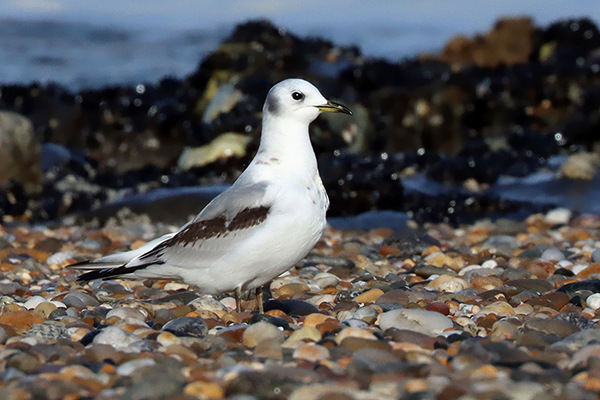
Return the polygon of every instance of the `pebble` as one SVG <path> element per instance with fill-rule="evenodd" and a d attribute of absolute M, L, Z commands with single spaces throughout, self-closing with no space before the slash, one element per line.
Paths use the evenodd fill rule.
<path fill-rule="evenodd" d="M 74 292 L 70 292 L 63 298 L 62 302 L 68 307 L 73 307 L 80 310 L 85 309 L 89 307 L 98 307 L 100 304 L 98 300 L 86 293 L 75 291 Z"/>
<path fill-rule="evenodd" d="M 243 333 L 243 343 L 246 347 L 253 348 L 263 341 L 274 341 L 281 344 L 285 341 L 285 334 L 275 326 L 266 322 L 261 321 L 249 326 Z"/>
<path fill-rule="evenodd" d="M 103 344 L 112 346 L 114 349 L 125 352 L 139 352 L 139 343 L 142 339 L 133 334 L 129 334 L 119 327 L 109 326 L 98 333 L 93 339 L 93 344 Z"/>
<path fill-rule="evenodd" d="M 381 289 L 375 288 L 367 291 L 355 297 L 354 300 L 355 302 L 360 303 L 375 302 L 380 296 L 384 294 L 384 293 Z"/>
<path fill-rule="evenodd" d="M 40 324 L 35 324 L 28 330 L 28 334 L 44 341 L 56 340 L 61 339 L 70 339 L 69 333 L 66 327 L 55 323 L 42 323 Z"/>
<path fill-rule="evenodd" d="M 307 326 L 306 325 L 301 328 L 295 331 L 289 336 L 286 342 L 302 341 L 306 342 L 308 341 L 317 342 L 321 340 L 322 336 L 321 332 L 315 327 Z"/>
<path fill-rule="evenodd" d="M 336 335 L 335 340 L 337 344 L 341 344 L 346 338 L 359 338 L 371 340 L 378 340 L 374 333 L 370 329 L 354 327 L 348 327 L 343 329 Z"/>
<path fill-rule="evenodd" d="M 164 331 L 169 332 L 177 336 L 188 336 L 201 338 L 208 334 L 208 326 L 203 320 L 199 318 L 183 316 L 185 317 L 176 318 L 168 322 L 163 326 L 161 330 Z"/>
<path fill-rule="evenodd" d="M 144 321 L 146 320 L 146 316 L 143 312 L 138 309 L 131 308 L 125 307 L 116 308 L 111 310 L 107 313 L 105 318 L 108 319 L 114 317 L 121 319 L 126 319 L 130 318 L 135 320 Z"/>
<path fill-rule="evenodd" d="M 453 327 L 452 320 L 445 316 L 437 312 L 417 309 L 398 309 L 385 312 L 381 316 L 379 320 L 379 325 L 382 330 L 391 328 L 411 330 L 434 336 L 440 334 L 445 330 Z"/>
<path fill-rule="evenodd" d="M 328 359 L 330 356 L 329 351 L 326 347 L 312 343 L 308 343 L 301 346 L 295 349 L 293 354 L 293 358 L 305 360 L 316 363 Z"/>

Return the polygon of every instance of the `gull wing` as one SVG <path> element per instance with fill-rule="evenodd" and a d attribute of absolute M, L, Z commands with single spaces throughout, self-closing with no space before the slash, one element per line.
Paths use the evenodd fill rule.
<path fill-rule="evenodd" d="M 106 268 L 81 275 L 80 280 L 89 280 L 133 273 L 151 266 L 159 266 L 163 264 L 184 269 L 201 268 L 208 268 L 212 263 L 225 255 L 237 243 L 245 238 L 264 223 L 271 207 L 270 203 L 265 200 L 267 186 L 265 182 L 242 186 L 233 186 L 211 201 L 196 217 L 177 232 L 155 243 L 152 248 L 144 246 L 146 251 L 127 262 L 115 268 Z M 154 268 L 146 274 L 138 274 L 143 276 L 173 277 L 172 271 L 168 271 L 165 265 L 163 274 L 160 267 Z"/>

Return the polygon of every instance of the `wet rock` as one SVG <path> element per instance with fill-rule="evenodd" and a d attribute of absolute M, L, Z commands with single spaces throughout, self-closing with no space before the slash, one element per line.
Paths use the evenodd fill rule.
<path fill-rule="evenodd" d="M 210 144 L 195 148 L 185 148 L 178 161 L 178 167 L 182 170 L 188 170 L 192 168 L 202 167 L 206 165 L 211 164 L 217 161 L 233 157 L 241 158 L 246 156 L 246 148 L 251 140 L 251 136 L 235 133 L 225 133 L 213 140 Z"/>
<path fill-rule="evenodd" d="M 574 333 L 555 343 L 550 347 L 553 349 L 567 351 L 576 351 L 587 345 L 600 341 L 600 332 L 596 329 L 589 329 Z"/>

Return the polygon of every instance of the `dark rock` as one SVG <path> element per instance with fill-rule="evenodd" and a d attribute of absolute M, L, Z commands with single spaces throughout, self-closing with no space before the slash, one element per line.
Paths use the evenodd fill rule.
<path fill-rule="evenodd" d="M 288 299 L 281 301 L 272 299 L 264 302 L 264 310 L 267 311 L 277 309 L 282 311 L 289 315 L 294 315 L 299 316 L 308 315 L 314 313 L 318 313 L 318 309 L 310 303 L 304 301 L 292 299 Z"/>
<path fill-rule="evenodd" d="M 172 320 L 168 322 L 163 326 L 162 330 L 173 333 L 177 336 L 189 336 L 201 338 L 205 336 L 208 332 L 208 327 L 206 323 L 200 318 L 188 317 L 183 316 Z"/>
<path fill-rule="evenodd" d="M 561 292 L 568 294 L 571 298 L 577 294 L 584 291 L 588 291 L 592 293 L 596 293 L 600 292 L 600 280 L 584 280 L 575 282 L 564 285 L 556 291 Z"/>
<path fill-rule="evenodd" d="M 504 286 L 511 286 L 516 288 L 521 291 L 529 290 L 540 293 L 544 293 L 554 289 L 553 285 L 547 281 L 542 279 L 518 279 L 505 282 Z"/>
<path fill-rule="evenodd" d="M 431 246 L 439 246 L 440 242 L 429 235 L 415 231 L 407 230 L 408 231 L 392 235 L 384 239 L 383 245 L 397 246 L 402 254 L 407 256 L 419 254 Z"/>
<path fill-rule="evenodd" d="M 90 295 L 86 293 L 80 292 L 74 291 L 76 292 L 69 292 L 63 299 L 63 303 L 69 307 L 73 307 L 80 310 L 85 309 L 88 307 L 97 307 L 101 304 L 95 298 Z"/>
<path fill-rule="evenodd" d="M 259 322 L 263 321 L 271 324 L 275 326 L 283 328 L 285 330 L 291 330 L 288 322 L 284 319 L 280 317 L 277 317 L 266 314 L 254 314 L 247 323 L 250 325 Z"/>

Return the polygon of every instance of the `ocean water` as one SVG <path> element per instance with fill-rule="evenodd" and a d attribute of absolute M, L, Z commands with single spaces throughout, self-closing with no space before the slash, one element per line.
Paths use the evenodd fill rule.
<path fill-rule="evenodd" d="M 204 55 L 216 48 L 237 23 L 256 18 L 266 18 L 300 36 L 320 36 L 342 45 L 357 45 L 366 56 L 397 60 L 424 52 L 438 51 L 455 34 L 469 35 L 489 29 L 498 17 L 524 15 L 531 16 L 540 26 L 566 17 L 588 17 L 600 22 L 600 2 L 585 0 L 558 1 L 544 0 L 483 0 L 379 0 L 375 2 L 360 0 L 306 0 L 302 1 L 276 0 L 229 0 L 225 1 L 159 0 L 105 0 L 98 2 L 75 0 L 1 0 L 0 5 L 0 83 L 58 82 L 74 90 L 117 84 L 131 84 L 156 81 L 166 76 L 183 77 L 192 72 Z"/>

